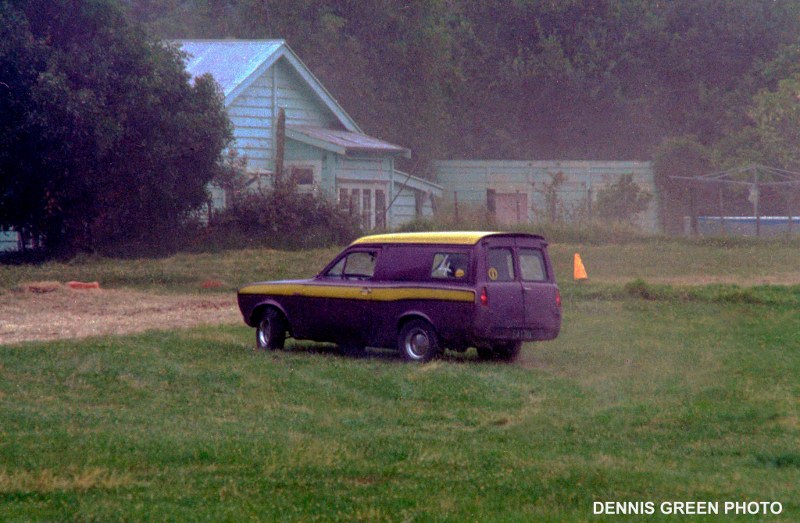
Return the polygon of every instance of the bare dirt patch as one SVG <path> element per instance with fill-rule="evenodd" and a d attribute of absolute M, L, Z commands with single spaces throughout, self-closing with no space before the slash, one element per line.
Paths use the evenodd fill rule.
<path fill-rule="evenodd" d="M 239 323 L 241 319 L 234 297 L 229 295 L 165 295 L 129 290 L 110 290 L 100 289 L 74 290 L 61 285 L 52 285 L 49 281 L 44 292 L 29 289 L 25 285 L 18 291 L 0 294 L 0 345 L 29 341 L 38 341 L 106 335 L 126 334 L 155 329 L 165 329 L 196 326 L 204 324 Z M 33 288 L 40 289 L 41 285 L 34 284 Z"/>

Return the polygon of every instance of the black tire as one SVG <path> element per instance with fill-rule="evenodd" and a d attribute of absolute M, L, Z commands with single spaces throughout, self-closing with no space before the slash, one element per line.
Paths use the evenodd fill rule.
<path fill-rule="evenodd" d="M 438 357 L 442 350 L 438 335 L 432 326 L 426 321 L 419 319 L 414 319 L 404 324 L 398 335 L 398 348 L 403 358 L 409 361 L 422 362 L 426 362 Z"/>
<path fill-rule="evenodd" d="M 483 361 L 487 361 L 491 360 L 495 358 L 495 353 L 491 348 L 485 347 L 477 347 L 478 358 Z"/>
<path fill-rule="evenodd" d="M 366 356 L 366 347 L 359 343 L 350 342 L 346 342 L 338 345 L 340 353 L 344 356 L 354 358 L 361 358 Z"/>
<path fill-rule="evenodd" d="M 510 362 L 515 361 L 521 351 L 522 341 L 511 341 L 509 342 L 499 343 L 493 346 L 493 352 L 496 359 L 503 361 Z"/>
<path fill-rule="evenodd" d="M 260 350 L 274 350 L 283 348 L 286 336 L 286 321 L 281 312 L 273 308 L 269 308 L 264 313 L 257 324 L 256 331 L 256 347 Z"/>

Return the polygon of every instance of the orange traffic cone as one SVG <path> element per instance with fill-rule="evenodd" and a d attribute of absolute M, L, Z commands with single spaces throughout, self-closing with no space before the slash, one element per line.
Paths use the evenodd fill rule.
<path fill-rule="evenodd" d="M 588 276 L 586 270 L 584 266 L 581 258 L 579 254 L 575 252 L 574 257 L 574 280 L 581 281 L 588 280 Z"/>

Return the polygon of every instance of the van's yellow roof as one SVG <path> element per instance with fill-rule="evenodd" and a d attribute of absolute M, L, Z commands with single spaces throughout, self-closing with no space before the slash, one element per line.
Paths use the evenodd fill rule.
<path fill-rule="evenodd" d="M 366 236 L 360 238 L 354 241 L 351 245 L 370 243 L 410 243 L 433 244 L 448 244 L 475 245 L 484 237 L 495 234 L 503 234 L 497 232 L 475 231 L 451 231 L 442 232 L 391 233 Z"/>

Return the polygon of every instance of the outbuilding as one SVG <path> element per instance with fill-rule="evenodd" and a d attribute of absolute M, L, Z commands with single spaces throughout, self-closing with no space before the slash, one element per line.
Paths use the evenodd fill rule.
<path fill-rule="evenodd" d="M 246 158 L 246 170 L 257 183 L 269 183 L 275 169 L 278 112 L 282 108 L 286 114 L 284 170 L 295 178 L 301 191 L 319 191 L 335 199 L 359 219 L 365 230 L 395 227 L 418 217 L 432 215 L 433 199 L 442 196 L 442 188 L 431 182 L 400 171 L 394 166 L 397 159 L 411 157 L 410 149 L 366 135 L 283 40 L 180 40 L 176 42 L 187 55 L 186 69 L 194 77 L 209 73 L 220 85 L 229 117 L 233 125 L 234 147 L 240 157 Z M 219 189 L 212 188 L 215 208 L 225 208 L 227 196 Z"/>
<path fill-rule="evenodd" d="M 443 204 L 450 206 L 460 205 L 462 209 L 475 208 L 493 214 L 499 224 L 507 226 L 543 221 L 578 222 L 593 218 L 598 213 L 595 207 L 598 194 L 624 176 L 629 176 L 640 189 L 655 196 L 656 190 L 651 162 L 631 161 L 570 161 L 548 160 L 517 161 L 503 160 L 447 160 L 435 162 L 434 167 L 437 179 L 444 189 Z M 658 199 L 653 197 L 648 208 L 636 217 L 636 225 L 646 232 L 658 232 Z"/>

